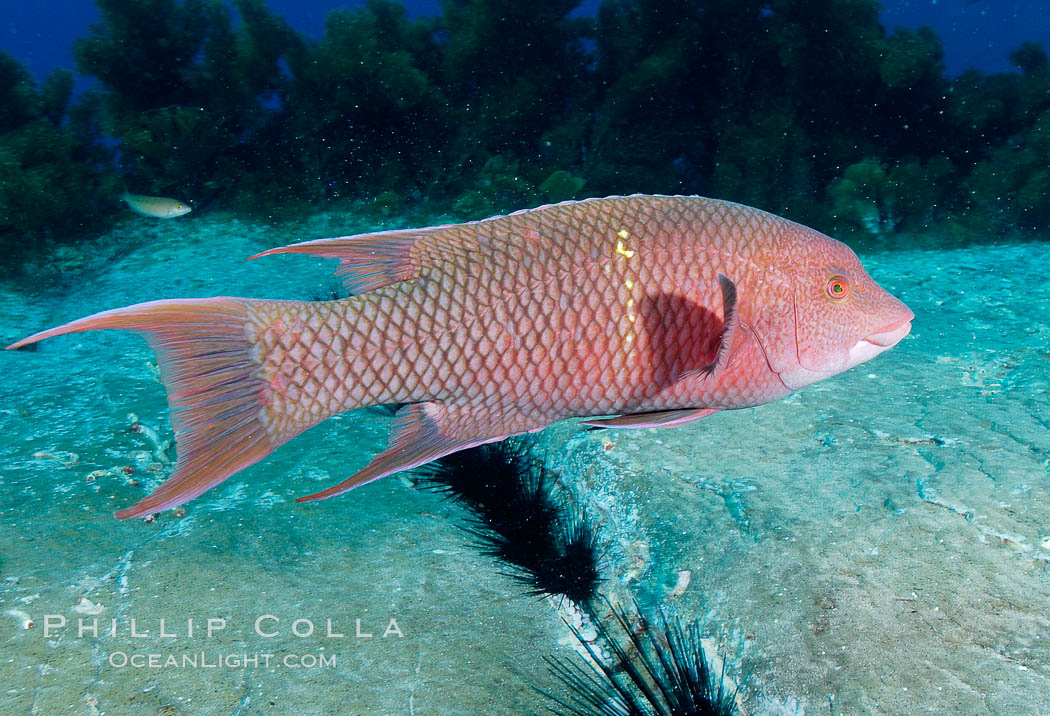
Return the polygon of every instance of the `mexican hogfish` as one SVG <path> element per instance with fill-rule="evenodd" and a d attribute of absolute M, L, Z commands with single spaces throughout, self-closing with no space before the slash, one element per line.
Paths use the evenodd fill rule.
<path fill-rule="evenodd" d="M 474 222 L 310 241 L 264 251 L 259 256 L 290 252 L 341 259 L 338 269 L 352 297 L 322 302 L 217 298 L 154 301 L 103 312 L 24 338 L 10 349 L 66 333 L 109 328 L 141 331 L 156 352 L 172 413 L 178 457 L 172 476 L 144 500 L 115 514 L 119 518 L 142 516 L 182 504 L 259 460 L 301 432 L 337 413 L 378 404 L 399 404 L 386 449 L 346 481 L 300 500 L 322 499 L 466 448 L 539 429 L 566 417 L 613 416 L 586 421 L 594 427 L 637 428 L 681 425 L 722 410 L 761 405 L 868 360 L 908 335 L 913 312 L 868 277 L 852 249 L 807 227 L 753 208 L 708 198 L 634 195 L 562 203 Z"/>

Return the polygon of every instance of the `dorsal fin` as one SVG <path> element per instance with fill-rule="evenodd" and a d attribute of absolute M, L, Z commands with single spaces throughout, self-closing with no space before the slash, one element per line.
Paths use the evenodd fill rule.
<path fill-rule="evenodd" d="M 438 233 L 455 225 L 441 225 L 431 227 L 388 231 L 308 241 L 270 249 L 250 257 L 249 260 L 269 255 L 288 253 L 296 253 L 341 260 L 335 274 L 342 277 L 345 288 L 353 294 L 359 294 L 398 282 L 415 278 L 420 267 L 413 260 L 412 247 L 420 240 Z"/>
<path fill-rule="evenodd" d="M 335 275 L 341 276 L 345 289 L 356 295 L 401 281 L 417 278 L 426 267 L 425 252 L 415 245 L 424 239 L 433 238 L 449 230 L 508 221 L 530 214 L 541 214 L 556 208 L 567 212 L 577 205 L 621 200 L 625 197 L 606 197 L 564 202 L 520 210 L 509 214 L 457 224 L 447 224 L 421 228 L 392 230 L 308 241 L 270 249 L 250 257 L 249 260 L 265 256 L 286 253 L 296 253 L 341 260 Z M 450 249 L 469 251 L 474 248 L 470 237 L 483 241 L 484 231 L 470 234 L 460 231 L 455 236 L 464 243 L 458 246 L 443 246 L 442 253 Z M 494 236 L 501 237 L 506 233 L 494 228 Z"/>

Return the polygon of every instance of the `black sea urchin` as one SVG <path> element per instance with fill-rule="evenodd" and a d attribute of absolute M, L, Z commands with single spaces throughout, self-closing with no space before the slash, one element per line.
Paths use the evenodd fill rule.
<path fill-rule="evenodd" d="M 704 654 L 699 627 L 695 622 L 684 629 L 678 619 L 669 619 L 660 611 L 655 622 L 644 617 L 634 625 L 624 609 L 615 609 L 607 622 L 597 618 L 594 623 L 601 640 L 611 653 L 611 659 L 606 659 L 570 625 L 574 635 L 590 657 L 588 665 L 559 659 L 547 659 L 553 673 L 570 691 L 564 696 L 543 692 L 555 705 L 547 708 L 553 713 L 562 716 L 731 716 L 736 713 L 735 694 L 726 692 L 724 673 L 713 674 Z"/>
<path fill-rule="evenodd" d="M 465 528 L 474 538 L 481 551 L 508 565 L 507 574 L 527 587 L 527 593 L 535 595 L 563 595 L 578 603 L 586 603 L 595 596 L 599 579 L 598 542 L 594 528 L 582 513 L 554 488 L 556 478 L 533 453 L 533 440 L 519 437 L 454 453 L 422 468 L 424 484 L 457 500 L 471 511 L 472 518 Z"/>

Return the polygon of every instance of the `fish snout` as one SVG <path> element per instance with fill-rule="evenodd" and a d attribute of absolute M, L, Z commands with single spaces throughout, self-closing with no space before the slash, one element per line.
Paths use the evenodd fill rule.
<path fill-rule="evenodd" d="M 883 316 L 887 321 L 882 327 L 866 336 L 863 340 L 873 345 L 884 349 L 894 346 L 910 333 L 912 321 L 916 315 L 901 301 L 895 297 L 888 296 L 889 303 Z"/>
<path fill-rule="evenodd" d="M 850 349 L 847 361 L 847 367 L 852 367 L 867 361 L 894 346 L 910 333 L 914 314 L 902 303 L 897 300 L 899 310 L 893 312 L 895 319 L 861 339 Z"/>
<path fill-rule="evenodd" d="M 911 319 L 915 316 L 912 314 L 910 318 L 904 319 L 888 325 L 865 337 L 863 340 L 876 346 L 883 348 L 888 348 L 894 346 L 910 333 L 911 329 Z"/>

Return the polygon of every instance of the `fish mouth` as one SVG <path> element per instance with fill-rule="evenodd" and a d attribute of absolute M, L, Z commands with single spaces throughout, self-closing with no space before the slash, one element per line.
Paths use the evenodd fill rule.
<path fill-rule="evenodd" d="M 888 348 L 895 345 L 910 333 L 912 325 L 910 320 L 904 320 L 889 325 L 867 336 L 862 340 L 875 346 L 882 348 Z"/>

